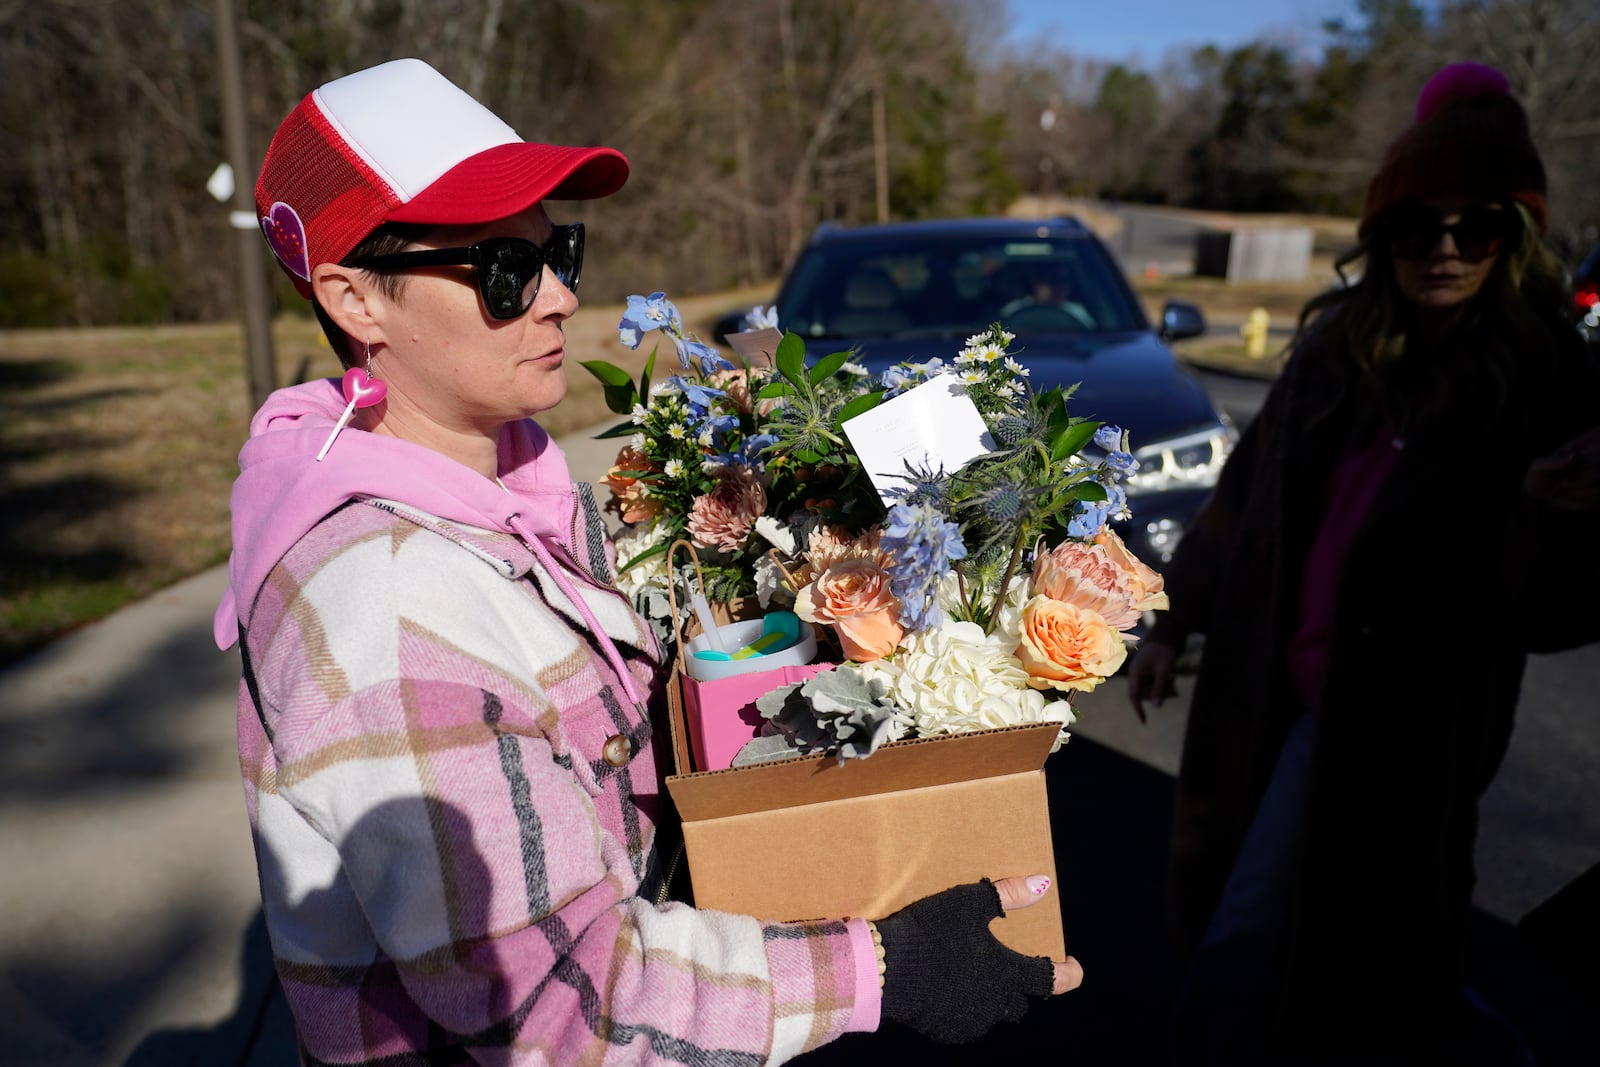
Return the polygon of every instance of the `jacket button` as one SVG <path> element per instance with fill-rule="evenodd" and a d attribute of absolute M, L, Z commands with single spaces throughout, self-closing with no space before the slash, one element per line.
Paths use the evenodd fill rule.
<path fill-rule="evenodd" d="M 628 763 L 632 755 L 632 747 L 628 738 L 620 734 L 610 736 L 605 742 L 602 752 L 605 762 L 614 767 L 622 767 Z"/>

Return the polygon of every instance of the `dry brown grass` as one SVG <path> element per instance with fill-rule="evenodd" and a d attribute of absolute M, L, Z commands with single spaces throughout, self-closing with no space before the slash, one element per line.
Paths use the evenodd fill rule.
<path fill-rule="evenodd" d="M 249 418 L 240 329 L 233 325 L 0 332 L 0 664 L 17 658 L 47 640 L 225 559 L 229 545 L 228 497 Z M 278 381 L 338 374 L 338 363 L 311 319 L 285 315 L 273 327 Z M 568 324 L 569 352 L 575 360 L 606 359 L 637 372 L 649 349 L 631 353 L 617 342 L 615 330 L 621 307 L 588 307 Z M 598 381 L 572 361 L 567 400 L 540 420 L 557 436 L 584 429 L 608 418 Z M 768 299 L 770 288 L 678 300 L 690 327 L 708 338 L 715 315 L 745 303 Z"/>

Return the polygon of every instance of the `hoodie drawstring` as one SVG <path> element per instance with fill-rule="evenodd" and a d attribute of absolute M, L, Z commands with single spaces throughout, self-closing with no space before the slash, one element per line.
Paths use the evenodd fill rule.
<path fill-rule="evenodd" d="M 541 539 L 529 533 L 521 524 L 520 515 L 513 514 L 508 520 L 510 527 L 530 546 L 552 578 L 572 603 L 601 646 L 603 652 L 616 674 L 628 698 L 644 717 L 648 718 L 648 709 L 635 687 L 633 678 L 619 650 L 599 622 L 586 602 L 578 593 Z"/>

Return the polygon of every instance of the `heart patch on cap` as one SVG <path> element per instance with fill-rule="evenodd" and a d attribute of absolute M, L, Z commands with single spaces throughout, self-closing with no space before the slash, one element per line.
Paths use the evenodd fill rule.
<path fill-rule="evenodd" d="M 260 219 L 260 224 L 267 241 L 275 256 L 293 275 L 309 282 L 309 261 L 304 228 L 300 218 L 291 206 L 282 202 L 275 202 L 271 207 L 268 214 Z"/>

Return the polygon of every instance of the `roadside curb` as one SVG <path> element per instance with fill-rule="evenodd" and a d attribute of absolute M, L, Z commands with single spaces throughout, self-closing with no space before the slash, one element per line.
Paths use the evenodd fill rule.
<path fill-rule="evenodd" d="M 1255 361 L 1210 360 L 1188 356 L 1181 352 L 1173 353 L 1180 362 L 1191 369 L 1243 379 L 1261 381 L 1276 381 L 1281 370 L 1281 359 L 1267 359 Z"/>

